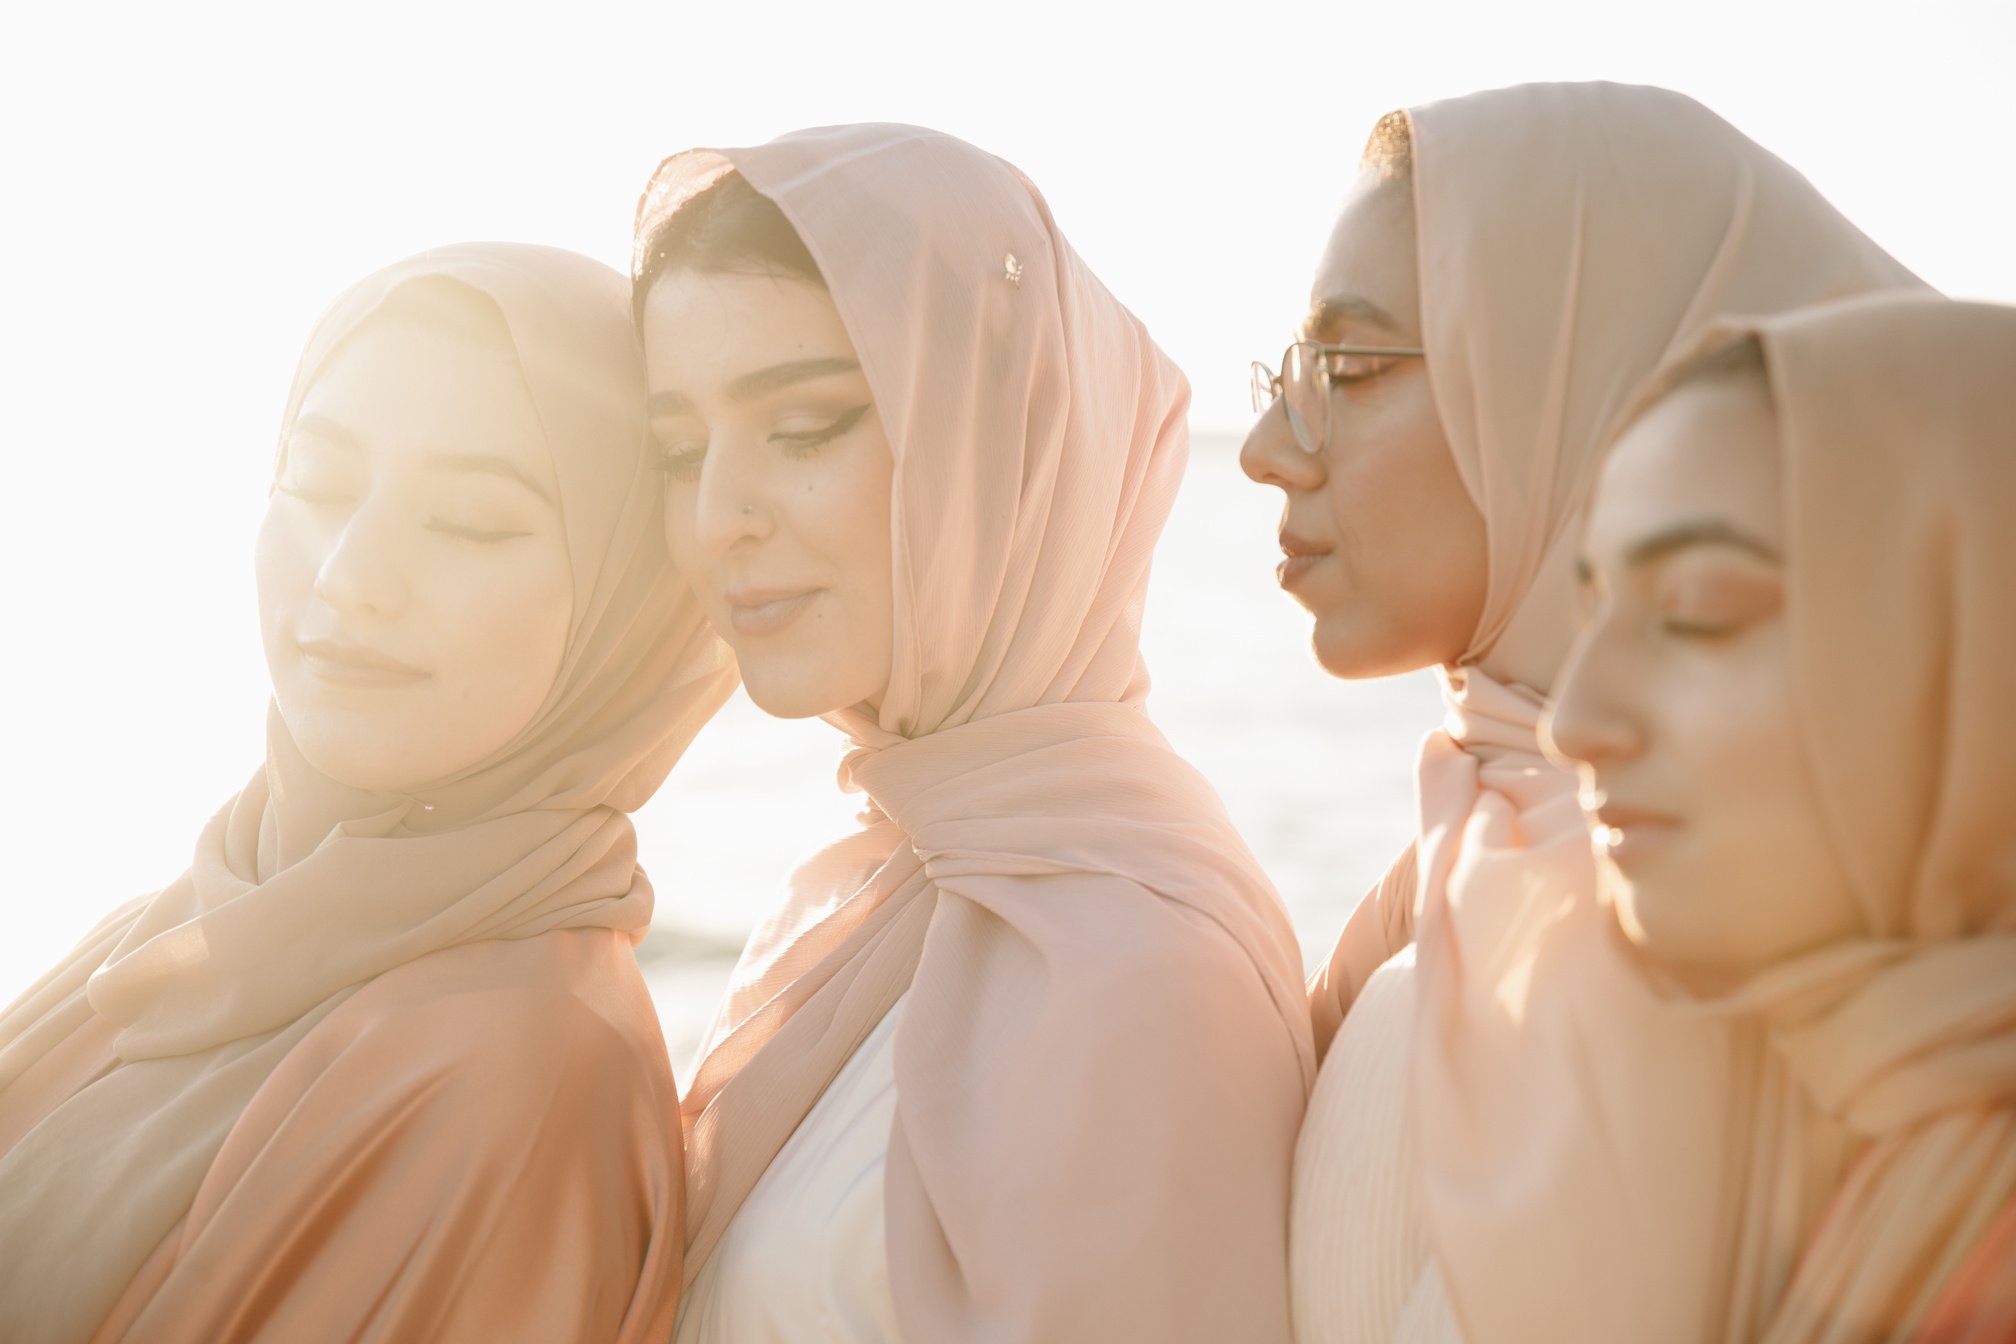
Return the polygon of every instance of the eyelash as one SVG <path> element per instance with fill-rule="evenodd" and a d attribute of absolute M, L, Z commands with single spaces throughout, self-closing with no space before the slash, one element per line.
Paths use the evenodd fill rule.
<path fill-rule="evenodd" d="M 1740 632 L 1742 625 L 1707 625 L 1693 624 L 1662 618 L 1660 622 L 1660 630 L 1669 636 L 1690 641 L 1713 642 L 1730 637 Z"/>
<path fill-rule="evenodd" d="M 464 527 L 436 520 L 427 522 L 427 528 L 435 533 L 478 544 L 492 545 L 529 536 L 530 532 L 515 530 L 489 530 Z M 349 496 L 337 492 L 315 491 L 283 484 L 276 487 L 280 492 L 314 507 L 323 508 L 334 507 L 352 502 Z"/>
<path fill-rule="evenodd" d="M 431 522 L 427 525 L 430 531 L 479 544 L 497 544 L 531 535 L 522 531 L 495 531 L 466 528 L 439 522 Z"/>
<path fill-rule="evenodd" d="M 1394 367 L 1398 361 L 1392 357 L 1364 356 L 1335 356 L 1326 368 L 1325 375 L 1331 385 L 1347 387 L 1369 381 Z"/>
<path fill-rule="evenodd" d="M 809 431 L 772 434 L 769 439 L 793 456 L 809 456 L 825 445 L 845 435 L 859 424 L 873 404 L 864 403 L 841 414 L 821 428 Z M 656 468 L 668 478 L 688 483 L 697 477 L 706 456 L 705 444 L 677 451 L 660 449 Z"/>
<path fill-rule="evenodd" d="M 315 507 L 329 507 L 339 504 L 349 502 L 349 496 L 333 491 L 318 491 L 282 482 L 274 487 L 281 493 Z"/>

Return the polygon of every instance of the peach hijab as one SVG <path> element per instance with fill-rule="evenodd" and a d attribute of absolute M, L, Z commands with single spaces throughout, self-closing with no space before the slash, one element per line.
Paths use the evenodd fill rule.
<path fill-rule="evenodd" d="M 1658 1245 L 1693 1236 L 1734 1257 L 1714 1304 L 1727 1311 L 1707 1337 L 1774 1344 L 1911 1338 L 2016 1195 L 2016 714 L 2016 637 L 2008 616 L 2016 559 L 2016 308 L 1915 296 L 1875 296 L 1738 327 L 1710 344 L 1755 337 L 1762 344 L 1783 469 L 1791 669 L 1815 784 L 1866 921 L 1863 934 L 1770 967 L 1702 1011 L 1755 1024 L 1758 1048 L 1739 1055 L 1730 1113 L 1735 1141 L 1723 1170 L 1689 1171 L 1689 1179 L 1738 1193 L 1733 1226 L 1667 1228 Z M 1979 1304 L 1949 1300 L 1935 1337 L 1961 1338 Z M 2016 1266 L 2005 1232 L 1999 1267 L 1973 1266 L 1970 1278 L 2011 1284 Z M 1674 1087 L 1714 1087 L 1715 1080 L 1680 1077 Z"/>
<path fill-rule="evenodd" d="M 1444 671 L 1446 727 L 1425 739 L 1418 768 L 1419 838 L 1354 914 L 1311 995 L 1319 1039 L 1334 1031 L 1372 971 L 1417 939 L 1409 1111 L 1423 1218 L 1456 1315 L 1473 1338 L 1547 1338 L 1567 1311 L 1604 1324 L 1613 1339 L 1697 1338 L 1700 1277 L 1679 1265 L 1644 1257 L 1563 1300 L 1473 1302 L 1463 1267 L 1496 1259 L 1505 1285 L 1543 1284 L 1713 1198 L 1677 1177 L 1622 1202 L 1577 1159 L 1602 1134 L 1631 1145 L 1611 1155 L 1697 1151 L 1722 1099 L 1658 1092 L 1679 1058 L 1711 1077 L 1729 1049 L 1726 1031 L 1672 1012 L 1612 953 L 1573 777 L 1542 758 L 1537 735 L 1543 696 L 1574 633 L 1572 549 L 1606 436 L 1651 372 L 1725 312 L 1774 312 L 1838 296 L 1919 283 L 1832 207 L 1803 177 L 1698 103 L 1665 89 L 1596 83 L 1515 86 L 1409 110 L 1424 341 L 1438 409 L 1463 482 L 1486 520 L 1489 574 L 1484 613 L 1462 660 Z M 1560 1247 L 1526 1230 L 1564 1207 L 1583 1209 L 1590 1246 Z M 1606 1129 L 1560 1105 L 1571 1094 L 1618 1108 Z"/>
<path fill-rule="evenodd" d="M 1286 1339 L 1286 1194 L 1293 1141 L 1314 1068 L 1295 941 L 1283 908 L 1206 782 L 1170 749 L 1141 708 L 1148 685 L 1137 642 L 1151 555 L 1184 470 L 1186 383 L 1141 327 L 1073 253 L 1032 184 L 1011 166 L 952 137 L 909 126 L 861 125 L 803 131 L 754 149 L 685 152 L 662 165 L 640 205 L 639 236 L 731 166 L 778 204 L 813 252 L 858 352 L 895 457 L 892 513 L 897 631 L 891 684 L 878 716 L 851 709 L 830 716 L 852 741 L 842 778 L 869 795 L 863 828 L 799 870 L 790 902 L 751 942 L 684 1108 L 690 1124 L 689 1280 L 756 1180 L 849 1056 L 900 995 L 909 995 L 893 1046 L 898 1098 L 885 1176 L 888 1261 L 903 1336 L 918 1340 Z"/>
<path fill-rule="evenodd" d="M 525 940 L 553 930 L 605 928 L 642 936 L 653 906 L 627 813 L 646 800 L 734 684 L 731 664 L 666 566 L 643 412 L 643 382 L 623 277 L 597 262 L 552 248 L 468 243 L 427 252 L 376 273 L 343 296 L 316 329 L 298 367 L 281 434 L 334 351 L 403 286 L 419 281 L 462 285 L 502 315 L 552 451 L 575 578 L 574 610 L 562 666 L 534 721 L 489 759 L 412 797 L 358 793 L 315 771 L 296 749 L 278 712 L 269 712 L 266 763 L 200 834 L 191 868 L 163 891 L 122 908 L 0 1018 L 0 1115 L 82 1036 L 100 1032 L 111 1046 L 102 1069 L 35 1113 L 11 1117 L 17 1134 L 0 1159 L 0 1336 L 59 1344 L 88 1337 L 168 1233 L 182 1221 L 233 1126 L 291 1049 L 368 981 L 425 955 L 486 940 Z M 656 1195 L 665 1225 L 678 1224 L 677 1172 Z"/>

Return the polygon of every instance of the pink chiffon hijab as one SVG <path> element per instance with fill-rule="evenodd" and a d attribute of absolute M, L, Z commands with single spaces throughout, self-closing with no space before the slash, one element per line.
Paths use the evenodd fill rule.
<path fill-rule="evenodd" d="M 1815 785 L 1866 922 L 1862 935 L 1773 965 L 1697 1011 L 1748 1026 L 1731 1080 L 1675 1073 L 1663 1088 L 1726 1092 L 1731 1143 L 1719 1166 L 1685 1170 L 1681 1178 L 1734 1195 L 1723 1221 L 1661 1228 L 1658 1249 L 1693 1241 L 1719 1257 L 1705 1338 L 1790 1344 L 1825 1341 L 1983 1338 L 2010 1327 L 2016 1251 L 2007 1227 L 2016 1199 L 2016 715 L 2016 638 L 2009 619 L 2009 582 L 2016 568 L 2016 309 L 1920 296 L 1874 296 L 1737 327 L 1708 343 L 1760 340 L 1780 432 L 1792 673 Z M 1622 1250 L 1586 1266 L 1597 1277 Z M 1480 1292 L 1500 1271 L 1480 1265 Z"/>
<path fill-rule="evenodd" d="M 1715 1195 L 1690 1185 L 1658 1154 L 1696 1151 L 1722 1111 L 1721 1097 L 1661 1092 L 1672 1059 L 1713 1077 L 1731 1049 L 1726 1030 L 1673 1011 L 1634 977 L 1612 942 L 1572 776 L 1543 759 L 1537 735 L 1544 695 L 1574 633 L 1572 548 L 1607 436 L 1649 375 L 1726 312 L 1767 313 L 1870 290 L 1919 287 L 1913 276 L 1849 223 L 1799 174 L 1693 100 L 1663 89 L 1597 83 L 1515 86 L 1409 110 L 1424 344 L 1437 405 L 1460 475 L 1486 522 L 1489 570 L 1484 613 L 1461 661 L 1443 671 L 1447 720 L 1421 748 L 1418 840 L 1354 914 L 1310 995 L 1319 1040 L 1327 1040 L 1374 969 L 1415 940 L 1417 1009 L 1409 1071 L 1409 1112 L 1424 1218 L 1455 1314 L 1471 1338 L 1548 1338 L 1571 1315 L 1630 1340 L 1698 1339 L 1700 1274 L 1660 1258 L 1615 1256 L 1674 1217 L 1708 1217 Z M 1465 1268 L 1494 1262 L 1507 1289 L 1554 1282 L 1608 1249 L 1617 1272 L 1602 1281 L 1578 1276 L 1576 1296 L 1476 1302 Z M 1610 1161 L 1674 1174 L 1623 1196 L 1578 1160 L 1605 1138 Z M 1526 1231 L 1565 1207 L 1582 1209 L 1586 1243 L 1563 1247 Z M 1522 1028 L 1550 1021 L 1549 1050 L 1520 1050 Z M 1564 1114 L 1571 1094 L 1614 1109 L 1604 1117 Z"/>
<path fill-rule="evenodd" d="M 319 325 L 300 361 L 284 425 L 339 346 L 406 284 L 459 285 L 501 314 L 551 448 L 574 573 L 573 611 L 563 662 L 543 705 L 524 731 L 488 759 L 411 797 L 360 793 L 314 770 L 270 711 L 266 763 L 200 834 L 190 869 L 166 889 L 122 908 L 0 1018 L 0 1337 L 59 1343 L 87 1338 L 196 1205 L 243 1219 L 286 1170 L 220 1186 L 219 1154 L 240 1123 L 278 1073 L 301 1074 L 295 1048 L 376 980 L 433 954 L 529 941 L 558 930 L 608 930 L 640 939 L 653 907 L 628 813 L 647 799 L 734 684 L 731 663 L 666 565 L 642 407 L 643 379 L 622 276 L 581 256 L 541 247 L 472 243 L 429 251 L 377 273 L 345 294 Z M 138 1335 L 160 1340 L 168 1328 L 201 1333 L 193 1279 L 165 1318 L 127 1302 Z M 647 1197 L 668 1226 L 679 1223 L 677 1135 L 662 1135 L 673 1168 Z M 233 1266 L 285 1254 L 298 1226 L 226 1251 Z M 445 1212 L 421 1202 L 378 1233 L 399 1246 Z M 327 1088 L 283 1104 L 354 1116 L 360 1098 L 329 1097 Z M 391 1282 L 351 1284 L 341 1309 L 367 1312 Z M 394 1087 L 423 1044 L 388 1053 L 380 1085 Z M 258 1318 L 250 1298 L 206 1305 L 240 1325 Z M 648 1255 L 677 1283 L 677 1237 Z M 312 1148 L 315 1162 L 343 1149 L 334 1131 Z M 391 1146 L 400 1116 L 372 1116 Z M 457 1253 L 478 1256 L 482 1238 L 471 1232 Z M 263 1300 L 284 1298 L 284 1284 L 260 1284 Z M 666 1295 L 630 1324 L 647 1328 Z M 627 1090 L 651 1094 L 655 1079 L 640 1076 Z"/>
<path fill-rule="evenodd" d="M 899 996 L 909 996 L 893 1042 L 897 1100 L 885 1178 L 888 1263 L 903 1337 L 918 1340 L 1281 1340 L 1287 1338 L 1286 1205 L 1291 1147 L 1314 1070 L 1295 941 L 1283 908 L 1206 782 L 1171 750 L 1142 710 L 1148 684 L 1137 643 L 1151 555 L 1184 470 L 1188 390 L 1180 374 L 1070 248 L 1033 185 L 1011 166 L 949 136 L 912 127 L 867 124 L 803 131 L 754 149 L 686 152 L 660 167 L 641 206 L 639 235 L 731 166 L 780 206 L 814 255 L 862 361 L 895 457 L 892 511 L 896 628 L 892 682 L 877 715 L 851 709 L 829 716 L 853 743 L 842 777 L 869 797 L 863 828 L 800 869 L 788 901 L 749 946 L 688 1099 L 690 1280 L 751 1187 L 832 1078 Z"/>

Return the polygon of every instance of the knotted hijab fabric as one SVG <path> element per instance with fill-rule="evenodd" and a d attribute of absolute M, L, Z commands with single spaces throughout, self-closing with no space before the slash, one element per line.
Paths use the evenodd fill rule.
<path fill-rule="evenodd" d="M 344 295 L 318 325 L 299 364 L 283 423 L 282 446 L 304 396 L 340 346 L 408 283 L 455 284 L 501 316 L 551 451 L 575 585 L 566 647 L 554 684 L 528 726 L 486 760 L 407 797 L 361 792 L 319 773 L 299 752 L 276 708 L 268 713 L 268 758 L 250 782 L 202 831 L 190 869 L 168 887 L 119 911 L 0 1019 L 0 1335 L 60 1342 L 85 1338 L 191 1208 L 232 1128 L 302 1040 L 373 979 L 443 950 L 564 930 L 609 929 L 641 939 L 653 906 L 627 813 L 646 800 L 733 685 L 732 665 L 665 561 L 643 410 L 643 379 L 622 276 L 595 262 L 554 248 L 468 243 L 427 252 L 378 272 Z M 52 1109 L 45 1095 L 66 1043 L 88 1035 L 103 1044 L 96 1074 L 70 1078 Z M 656 1195 L 667 1223 L 677 1223 L 677 1172 Z"/>
<path fill-rule="evenodd" d="M 689 1279 L 790 1132 L 890 1005 L 908 991 L 894 1050 L 898 1102 L 885 1179 L 889 1271 L 905 1338 L 978 1340 L 1286 1339 L 1286 1177 L 1313 1065 L 1295 941 L 1282 906 L 1205 781 L 1170 749 L 1141 708 L 1148 684 L 1137 643 L 1150 559 L 1184 469 L 1188 391 L 1180 374 L 1071 249 L 1032 184 L 1010 165 L 946 135 L 911 127 L 871 125 L 806 130 L 754 149 L 687 152 L 663 164 L 640 206 L 640 254 L 657 222 L 732 166 L 781 208 L 813 254 L 858 353 L 895 456 L 892 519 L 896 630 L 891 684 L 876 713 L 846 708 L 828 717 L 853 743 L 842 777 L 869 795 L 865 826 L 800 869 L 789 902 L 751 941 L 688 1099 L 691 1169 Z"/>

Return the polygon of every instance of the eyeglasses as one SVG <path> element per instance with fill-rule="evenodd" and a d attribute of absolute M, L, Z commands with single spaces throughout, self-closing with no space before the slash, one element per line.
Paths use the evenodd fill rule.
<path fill-rule="evenodd" d="M 1329 435 L 1331 394 L 1336 387 L 1357 382 L 1384 371 L 1388 359 L 1425 356 L 1422 348 L 1334 344 L 1297 340 L 1284 349 L 1279 375 L 1260 360 L 1251 365 L 1251 387 L 1254 411 L 1264 411 L 1278 398 L 1282 400 L 1289 424 L 1300 448 L 1313 456 L 1325 446 Z"/>

